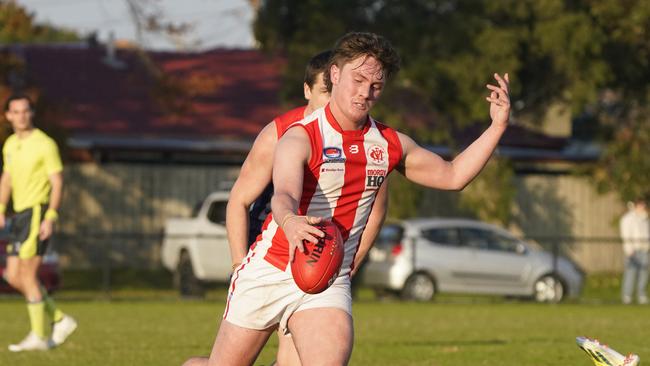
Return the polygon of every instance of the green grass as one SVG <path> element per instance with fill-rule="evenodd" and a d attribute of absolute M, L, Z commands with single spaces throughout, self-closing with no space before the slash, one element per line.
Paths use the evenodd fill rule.
<path fill-rule="evenodd" d="M 420 365 L 455 366 L 554 365 L 587 366 L 593 364 L 575 344 L 575 337 L 581 335 L 598 337 L 623 353 L 636 352 L 644 359 L 650 358 L 650 307 L 618 305 L 615 301 L 618 292 L 613 283 L 599 279 L 589 283 L 584 300 L 556 305 L 547 305 L 489 297 L 441 296 L 435 302 L 426 304 L 402 302 L 395 300 L 375 301 L 370 291 L 363 291 L 354 306 L 355 324 L 355 345 L 350 365 Z M 179 365 L 191 355 L 208 355 L 223 310 L 225 291 L 221 289 L 211 290 L 206 301 L 180 301 L 171 290 L 154 290 L 123 288 L 112 292 L 111 301 L 103 300 L 101 293 L 65 290 L 57 296 L 63 310 L 72 314 L 79 320 L 80 328 L 63 347 L 49 352 L 14 354 L 8 352 L 5 345 L 17 340 L 28 331 L 27 315 L 23 301 L 16 297 L 0 298 L 0 365 Z M 278 348 L 274 335 L 261 354 L 256 365 L 270 365 Z M 598 301 L 596 296 L 605 296 L 605 301 Z"/>

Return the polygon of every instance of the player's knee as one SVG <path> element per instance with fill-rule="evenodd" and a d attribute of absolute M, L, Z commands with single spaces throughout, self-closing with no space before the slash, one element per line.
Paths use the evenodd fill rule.
<path fill-rule="evenodd" d="M 16 289 L 20 289 L 22 283 L 19 276 L 15 273 L 5 273 L 3 276 L 6 282 L 11 286 Z"/>

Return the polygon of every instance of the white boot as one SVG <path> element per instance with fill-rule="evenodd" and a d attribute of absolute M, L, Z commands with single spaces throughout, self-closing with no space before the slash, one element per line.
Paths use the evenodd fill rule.
<path fill-rule="evenodd" d="M 56 346 L 58 346 L 65 342 L 69 335 L 73 333 L 77 327 L 77 322 L 71 317 L 65 314 L 62 319 L 58 322 L 54 323 L 52 333 L 52 340 Z"/>
<path fill-rule="evenodd" d="M 16 344 L 12 344 L 8 346 L 9 351 L 13 352 L 30 351 L 39 350 L 43 351 L 51 348 L 51 343 L 46 339 L 41 338 L 31 331 L 20 343 Z"/>

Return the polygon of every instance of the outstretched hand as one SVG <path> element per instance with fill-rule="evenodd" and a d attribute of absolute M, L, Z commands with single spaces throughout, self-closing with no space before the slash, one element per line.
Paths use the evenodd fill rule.
<path fill-rule="evenodd" d="M 493 122 L 496 126 L 506 128 L 508 123 L 510 112 L 509 83 L 509 76 L 506 72 L 503 77 L 496 73 L 495 72 L 494 77 L 497 82 L 498 86 L 490 84 L 487 84 L 487 88 L 491 91 L 490 96 L 485 98 L 490 104 L 490 116 Z"/>

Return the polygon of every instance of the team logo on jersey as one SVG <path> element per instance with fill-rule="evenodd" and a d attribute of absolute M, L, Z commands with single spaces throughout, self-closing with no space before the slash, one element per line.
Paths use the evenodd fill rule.
<path fill-rule="evenodd" d="M 323 154 L 326 158 L 331 159 L 336 158 L 340 158 L 342 154 L 342 150 L 340 148 L 336 147 L 325 147 L 323 150 Z"/>
<path fill-rule="evenodd" d="M 366 187 L 373 188 L 377 188 L 381 186 L 385 179 L 387 171 L 384 169 L 367 169 L 366 174 L 367 181 L 366 183 Z"/>
<path fill-rule="evenodd" d="M 327 147 L 323 148 L 323 164 L 334 163 L 344 163 L 346 160 L 346 158 L 342 156 L 342 150 L 338 147 Z"/>
<path fill-rule="evenodd" d="M 379 165 L 384 164 L 387 155 L 385 149 L 381 146 L 377 145 L 373 145 L 367 152 L 367 154 L 369 161 L 375 164 Z"/>

